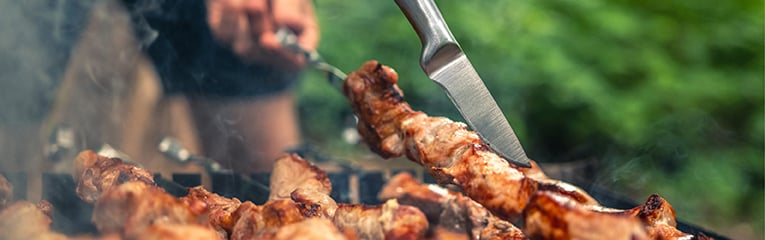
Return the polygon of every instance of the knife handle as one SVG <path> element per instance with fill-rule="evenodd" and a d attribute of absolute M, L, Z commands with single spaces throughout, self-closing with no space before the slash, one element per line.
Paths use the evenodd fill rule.
<path fill-rule="evenodd" d="M 433 0 L 394 0 L 411 24 L 419 37 L 423 47 L 420 62 L 421 66 L 426 73 L 430 74 L 447 63 L 463 54 L 461 49 L 458 43 L 451 33 L 438 8 Z"/>

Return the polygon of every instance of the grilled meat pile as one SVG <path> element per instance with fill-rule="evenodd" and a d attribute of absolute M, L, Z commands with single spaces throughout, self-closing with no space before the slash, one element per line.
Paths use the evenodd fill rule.
<path fill-rule="evenodd" d="M 174 198 L 156 185 L 147 171 L 114 158 L 100 156 L 90 151 L 83 151 L 75 160 L 78 195 L 84 200 L 94 199 L 93 221 L 100 233 L 130 239 L 173 239 L 193 237 L 201 239 L 292 239 L 297 236 L 309 239 L 521 239 L 523 235 L 514 225 L 493 216 L 479 204 L 460 194 L 433 186 L 420 185 L 410 176 L 395 177 L 386 188 L 381 195 L 384 204 L 377 206 L 353 204 L 338 204 L 329 196 L 332 187 L 325 172 L 296 155 L 287 155 L 277 160 L 271 176 L 269 200 L 263 206 L 247 201 L 243 202 L 235 198 L 227 198 L 207 191 L 201 187 L 190 188 L 186 197 Z M 425 196 L 419 199 L 415 196 Z"/>
<path fill-rule="evenodd" d="M 358 117 L 358 131 L 373 151 L 386 158 L 404 155 L 411 160 L 421 165 L 441 183 L 458 185 L 466 195 L 491 211 L 496 216 L 507 221 L 523 223 L 522 230 L 529 238 L 560 239 L 675 239 L 706 238 L 683 233 L 677 230 L 674 210 L 666 201 L 657 195 L 651 196 L 644 205 L 628 210 L 609 209 L 602 206 L 585 192 L 569 184 L 547 178 L 534 162 L 532 168 L 527 169 L 513 165 L 490 150 L 480 139 L 476 133 L 468 130 L 465 124 L 452 121 L 442 117 L 431 117 L 422 112 L 413 110 L 403 99 L 403 94 L 396 84 L 398 76 L 394 70 L 375 61 L 369 61 L 348 76 L 343 86 L 343 92 Z"/>
<path fill-rule="evenodd" d="M 92 219 L 96 227 L 101 234 L 115 234 L 127 239 L 172 239 L 184 232 L 193 233 L 197 236 L 214 239 L 223 238 L 223 234 L 207 223 L 206 212 L 209 208 L 203 201 L 186 201 L 173 197 L 155 184 L 152 174 L 146 170 L 133 165 L 127 164 L 117 158 L 110 158 L 98 155 L 91 151 L 83 151 L 76 158 L 74 162 L 74 178 L 76 182 L 77 195 L 84 201 L 94 203 Z M 171 230 L 181 228 L 186 229 L 179 233 Z"/>
<path fill-rule="evenodd" d="M 90 151 L 83 151 L 75 160 L 78 195 L 85 201 L 92 201 L 95 205 L 92 219 L 100 233 L 119 236 L 128 239 L 186 239 L 190 237 L 201 239 L 400 239 L 423 239 L 429 231 L 429 223 L 423 213 L 416 207 L 398 204 L 396 200 L 392 199 L 379 206 L 369 206 L 354 204 L 338 204 L 329 196 L 332 187 L 325 172 L 302 159 L 297 155 L 286 155 L 276 161 L 271 180 L 269 200 L 263 206 L 247 201 L 243 202 L 235 198 L 227 198 L 207 191 L 201 187 L 191 188 L 186 196 L 177 199 L 156 186 L 148 171 L 123 162 L 119 159 L 100 156 Z"/>
<path fill-rule="evenodd" d="M 42 201 L 36 204 L 26 201 L 13 202 L 13 187 L 4 176 L 0 175 L 0 239 L 68 239 L 64 235 L 50 231 L 50 226 L 52 221 L 51 216 L 54 208 L 46 201 Z"/>
<path fill-rule="evenodd" d="M 12 204 L 0 212 L 0 239 L 64 239 L 68 239 L 65 235 L 51 231 L 50 226 L 52 221 L 51 216 L 53 209 L 51 205 L 46 201 L 42 201 L 36 204 L 26 201 L 19 201 Z"/>

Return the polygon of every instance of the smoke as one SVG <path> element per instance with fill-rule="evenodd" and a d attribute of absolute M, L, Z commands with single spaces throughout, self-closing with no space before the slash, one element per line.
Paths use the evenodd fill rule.
<path fill-rule="evenodd" d="M 83 27 L 92 1 L 57 0 L 27 0 L 23 1 L 7 0 L 0 0 L 0 126 L 25 126 L 39 123 L 44 117 L 52 102 L 57 84 L 60 80 L 66 67 L 66 63 L 73 45 Z"/>
<path fill-rule="evenodd" d="M 63 76 L 70 53 L 82 30 L 88 17 L 90 7 L 94 1 L 59 0 L 0 0 L 0 154 L 4 157 L 0 162 L 0 173 L 31 171 L 43 157 L 44 147 L 41 138 L 41 126 L 47 116 L 56 95 L 56 89 Z M 32 199 L 40 197 L 38 193 L 28 196 Z"/>

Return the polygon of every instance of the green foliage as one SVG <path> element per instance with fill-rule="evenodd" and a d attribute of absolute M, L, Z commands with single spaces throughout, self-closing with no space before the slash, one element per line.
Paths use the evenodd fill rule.
<path fill-rule="evenodd" d="M 451 29 L 511 122 L 531 157 L 546 162 L 568 161 L 586 157 L 600 158 L 603 169 L 598 179 L 606 185 L 634 191 L 630 194 L 638 201 L 654 191 L 668 198 L 683 219 L 720 231 L 740 222 L 750 222 L 761 232 L 763 224 L 763 148 L 764 144 L 763 81 L 763 1 L 653 0 L 518 1 L 438 1 L 439 6 Z M 369 59 L 376 59 L 396 69 L 406 98 L 416 109 L 461 120 L 458 114 L 440 89 L 426 78 L 418 65 L 420 41 L 393 1 L 357 1 L 324 0 L 315 2 L 322 29 L 321 52 L 327 60 L 350 72 Z M 349 125 L 347 104 L 338 91 L 328 86 L 320 74 L 309 74 L 299 87 L 307 137 L 318 142 L 338 142 L 341 129 Z"/>

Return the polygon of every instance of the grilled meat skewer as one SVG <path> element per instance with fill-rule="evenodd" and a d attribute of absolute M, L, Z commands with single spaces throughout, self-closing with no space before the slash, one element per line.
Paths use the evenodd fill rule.
<path fill-rule="evenodd" d="M 404 156 L 421 165 L 439 182 L 459 185 L 467 196 L 480 203 L 498 217 L 513 222 L 523 222 L 524 233 L 531 237 L 541 237 L 599 239 L 643 239 L 652 238 L 677 239 L 677 234 L 661 235 L 670 231 L 654 231 L 660 229 L 674 228 L 675 220 L 673 211 L 669 214 L 664 214 L 661 222 L 629 215 L 633 210 L 624 211 L 604 208 L 585 192 L 569 184 L 547 178 L 538 168 L 526 169 L 511 164 L 490 150 L 480 139 L 476 133 L 468 130 L 465 124 L 454 122 L 444 117 L 431 117 L 422 112 L 413 110 L 403 99 L 403 92 L 397 87 L 398 76 L 394 70 L 375 61 L 368 61 L 345 79 L 343 91 L 358 118 L 358 131 L 372 150 L 385 158 Z M 684 233 L 681 238 L 691 236 Z"/>
<path fill-rule="evenodd" d="M 390 178 L 379 194 L 380 200 L 396 199 L 402 204 L 414 206 L 422 210 L 426 215 L 434 231 L 436 226 L 443 230 L 450 231 L 456 234 L 460 234 L 469 239 L 526 239 L 521 230 L 512 224 L 493 215 L 485 208 L 478 203 L 460 193 L 452 191 L 437 185 L 427 184 L 421 184 L 410 173 L 402 172 Z"/>
<path fill-rule="evenodd" d="M 52 205 L 47 201 L 43 200 L 36 204 L 28 201 L 21 201 L 13 202 L 13 185 L 0 173 L 0 240 L 9 239 L 68 239 L 65 235 L 55 232 L 51 230 L 52 216 L 54 209 Z"/>
<path fill-rule="evenodd" d="M 333 217 L 333 221 L 340 229 L 353 232 L 359 239 L 409 239 L 413 240 L 418 239 L 422 239 L 426 234 L 429 225 L 426 217 L 421 211 L 416 208 L 411 206 L 401 205 L 394 199 L 386 202 L 381 206 L 367 206 L 355 204 L 340 204 Z"/>
<path fill-rule="evenodd" d="M 386 202 L 380 206 L 368 206 L 356 204 L 338 204 L 329 197 L 331 186 L 325 172 L 314 166 L 293 153 L 287 157 L 280 158 L 275 164 L 271 182 L 272 191 L 270 196 L 271 200 L 288 198 L 298 204 L 304 217 L 309 218 L 322 218 L 331 219 L 335 225 L 346 233 L 361 239 L 421 239 L 427 231 L 429 224 L 423 213 L 415 207 L 400 205 L 394 200 Z M 292 179 L 300 180 L 286 185 Z"/>
<path fill-rule="evenodd" d="M 51 231 L 50 226 L 52 221 L 51 216 L 53 209 L 49 202 L 43 201 L 37 204 L 25 201 L 19 201 L 10 205 L 6 208 L 0 211 L 0 239 L 42 239 L 59 240 L 68 239 L 65 235 Z"/>
<path fill-rule="evenodd" d="M 118 235 L 128 239 L 174 238 L 181 237 L 183 232 L 173 229 L 187 229 L 189 234 L 197 236 L 215 236 L 219 239 L 286 239 L 300 233 L 322 236 L 316 231 L 306 231 L 300 227 L 313 226 L 327 230 L 324 239 L 366 238 L 377 239 L 418 239 L 423 237 L 428 228 L 427 220 L 420 210 L 415 207 L 400 205 L 393 199 L 380 206 L 368 206 L 352 204 L 339 205 L 330 197 L 331 185 L 325 172 L 296 155 L 285 155 L 276 161 L 270 187 L 272 191 L 268 201 L 262 206 L 223 197 L 198 187 L 189 189 L 189 194 L 179 199 L 170 195 L 156 185 L 148 171 L 123 162 L 119 159 L 100 156 L 90 151 L 84 151 L 75 159 L 78 195 L 84 200 L 95 203 L 93 218 L 94 222 L 101 233 Z M 327 222 L 333 227 L 328 228 Z"/>
<path fill-rule="evenodd" d="M 102 193 L 113 187 L 120 185 L 126 182 L 135 181 L 141 182 L 148 185 L 157 185 L 154 181 L 153 176 L 150 172 L 137 166 L 126 163 L 118 158 L 112 158 L 101 156 L 90 150 L 85 150 L 78 154 L 74 161 L 74 170 L 73 177 L 76 184 L 76 191 L 78 196 L 84 201 L 90 203 L 95 203 Z"/>

